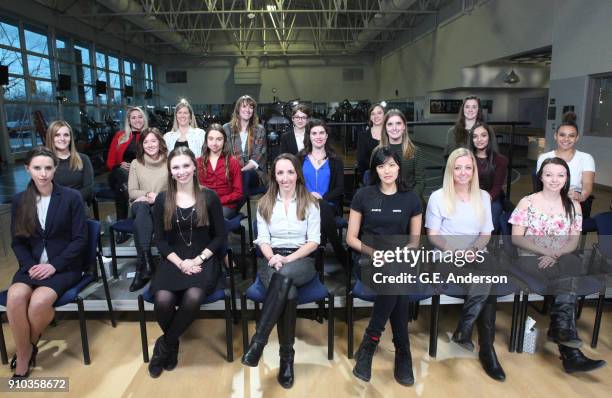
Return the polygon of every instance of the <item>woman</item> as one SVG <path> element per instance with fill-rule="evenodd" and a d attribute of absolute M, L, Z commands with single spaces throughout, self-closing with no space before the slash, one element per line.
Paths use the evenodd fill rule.
<path fill-rule="evenodd" d="M 483 122 L 484 119 L 480 99 L 475 96 L 469 96 L 464 99 L 455 125 L 448 130 L 447 134 L 446 145 L 444 149 L 443 155 L 446 159 L 452 151 L 458 148 L 467 148 L 469 144 L 470 133 L 477 122 Z M 493 135 L 492 146 L 493 151 L 499 152 L 496 137 Z"/>
<path fill-rule="evenodd" d="M 543 161 L 536 176 L 543 186 L 539 192 L 523 197 L 508 220 L 512 225 L 512 242 L 520 249 L 518 266 L 526 272 L 546 283 L 554 297 L 550 312 L 551 321 L 547 336 L 549 340 L 558 344 L 564 370 L 568 373 L 592 371 L 605 365 L 606 361 L 587 358 L 580 350 L 581 342 L 576 329 L 577 283 L 582 273 L 582 260 L 572 253 L 577 247 L 582 226 L 582 216 L 579 202 L 568 195 L 571 189 L 571 177 L 569 165 L 562 158 L 554 157 Z"/>
<path fill-rule="evenodd" d="M 115 198 L 116 216 L 118 220 L 127 218 L 128 214 L 128 182 L 130 163 L 136 158 L 137 148 L 137 143 L 140 137 L 140 132 L 144 129 L 148 127 L 147 116 L 141 107 L 131 107 L 127 109 L 124 125 L 124 130 L 117 132 L 114 136 L 109 149 L 107 161 L 107 167 L 110 172 L 108 180 L 110 188 L 115 192 Z M 119 233 L 116 237 L 117 243 L 125 242 L 128 238 L 127 234 Z"/>
<path fill-rule="evenodd" d="M 425 226 L 431 243 L 440 251 L 483 252 L 488 244 L 493 226 L 491 217 L 490 198 L 487 192 L 479 188 L 476 160 L 472 152 L 464 148 L 459 148 L 451 152 L 446 165 L 442 188 L 432 193 L 429 199 L 425 220 Z M 479 359 L 486 373 L 492 378 L 499 381 L 505 380 L 505 374 L 497 358 L 494 348 L 496 309 L 496 296 L 479 286 L 474 286 L 469 288 L 465 298 L 459 323 L 452 337 L 452 341 L 471 352 L 475 349 L 471 339 L 473 326 L 476 321 L 479 335 Z M 470 271 L 481 272 L 491 268 L 490 259 L 482 264 L 474 263 L 473 259 L 469 260 Z M 450 272 L 456 271 L 451 268 Z"/>
<path fill-rule="evenodd" d="M 128 191 L 131 204 L 131 215 L 134 220 L 134 239 L 137 252 L 138 261 L 135 275 L 129 290 L 134 291 L 139 290 L 146 285 L 147 281 L 151 278 L 153 271 L 153 257 L 151 251 L 151 245 L 153 233 L 153 216 L 152 207 L 155 202 L 156 196 L 167 189 L 168 174 L 166 162 L 168 152 L 165 142 L 157 128 L 146 128 L 142 132 L 138 141 L 136 158 L 131 162 L 128 183 Z"/>
<path fill-rule="evenodd" d="M 185 332 L 196 317 L 203 299 L 214 291 L 219 279 L 220 267 L 218 259 L 220 249 L 224 243 L 226 235 L 221 205 L 217 196 L 213 191 L 199 188 L 196 172 L 196 159 L 190 148 L 178 147 L 169 154 L 167 163 L 168 173 L 167 192 L 159 193 L 155 200 L 154 211 L 155 233 L 157 246 L 162 258 L 150 286 L 150 290 L 154 297 L 154 308 L 158 322 L 164 334 L 156 340 L 152 357 L 148 367 L 150 376 L 154 378 L 159 377 L 163 370 L 173 370 L 178 362 L 179 338 Z"/>
<path fill-rule="evenodd" d="M 418 197 L 422 198 L 425 187 L 425 179 L 422 152 L 419 147 L 415 146 L 409 137 L 406 118 L 400 110 L 396 109 L 390 109 L 385 115 L 383 122 L 383 129 L 381 135 L 380 146 L 389 146 L 391 150 L 397 153 L 400 157 L 402 178 L 408 189 L 414 191 Z"/>
<path fill-rule="evenodd" d="M 16 353 L 10 366 L 15 370 L 13 378 L 26 378 L 36 364 L 37 344 L 41 334 L 54 317 L 54 302 L 81 279 L 83 268 L 83 256 L 87 243 L 87 226 L 84 206 L 81 195 L 76 191 L 54 183 L 54 176 L 59 160 L 49 148 L 38 146 L 26 153 L 25 168 L 32 178 L 26 189 L 13 197 L 11 218 L 12 247 L 19 266 L 8 291 L 7 302 L 7 316 L 16 346 Z"/>
<path fill-rule="evenodd" d="M 266 157 L 266 134 L 263 126 L 259 124 L 259 120 L 255 111 L 257 104 L 249 95 L 243 95 L 236 101 L 232 117 L 230 122 L 223 125 L 225 131 L 230 143 L 230 148 L 232 155 L 237 157 L 240 162 L 243 180 L 243 191 L 248 195 L 250 191 L 261 183 L 265 183 Z"/>
<path fill-rule="evenodd" d="M 555 132 L 554 137 L 557 146 L 554 150 L 542 154 L 538 157 L 537 166 L 538 173 L 545 159 L 556 157 L 563 159 L 568 165 L 570 170 L 570 187 L 568 194 L 571 199 L 579 202 L 582 209 L 582 213 L 584 217 L 590 217 L 590 203 L 586 202 L 592 193 L 596 170 L 594 159 L 590 154 L 579 151 L 574 147 L 579 139 L 579 134 L 578 127 L 576 123 L 576 114 L 573 112 L 568 112 L 563 115 L 562 122 Z"/>
<path fill-rule="evenodd" d="M 296 155 L 304 148 L 304 143 L 306 126 L 311 115 L 310 108 L 305 104 L 297 104 L 292 110 L 292 121 L 293 125 L 291 129 L 283 134 L 280 141 L 280 153 L 288 153 Z"/>
<path fill-rule="evenodd" d="M 164 135 L 164 139 L 168 148 L 170 151 L 179 146 L 183 146 L 187 147 L 195 154 L 196 158 L 201 156 L 201 152 L 204 141 L 204 131 L 197 126 L 195 115 L 191 106 L 187 101 L 183 99 L 175 106 L 174 118 L 172 130 Z"/>
<path fill-rule="evenodd" d="M 332 245 L 337 258 L 341 265 L 345 264 L 346 252 L 342 244 L 341 238 L 338 234 L 335 219 L 337 215 L 342 216 L 342 203 L 344 191 L 344 166 L 341 158 L 336 155 L 328 140 L 329 136 L 329 129 L 325 122 L 319 119 L 313 119 L 308 123 L 304 149 L 299 154 L 300 160 L 307 190 L 318 200 L 321 217 L 321 229 Z"/>
<path fill-rule="evenodd" d="M 370 169 L 371 176 L 370 185 L 358 190 L 352 200 L 347 233 L 347 244 L 359 255 L 373 256 L 373 251 L 380 248 L 373 248 L 367 237 L 383 235 L 410 236 L 404 244 L 413 248 L 418 246 L 422 220 L 421 201 L 414 192 L 408 191 L 402 180 L 400 156 L 388 147 L 378 147 L 373 151 Z M 414 385 L 414 379 L 408 332 L 409 304 L 409 296 L 378 294 L 375 300 L 371 318 L 356 356 L 356 364 L 352 373 L 361 380 L 370 381 L 372 359 L 388 319 L 391 324 L 395 354 L 394 376 L 397 382 L 406 386 Z"/>
<path fill-rule="evenodd" d="M 375 103 L 368 109 L 369 119 L 368 128 L 358 136 L 357 151 L 357 166 L 359 175 L 363 176 L 366 170 L 369 170 L 370 166 L 370 160 L 372 152 L 380 143 L 384 117 L 385 116 L 384 107 L 379 103 Z"/>
<path fill-rule="evenodd" d="M 258 203 L 257 219 L 258 235 L 255 242 L 259 247 L 265 261 L 261 262 L 258 273 L 267 290 L 261 316 L 254 335 L 247 350 L 242 358 L 242 363 L 248 366 L 257 367 L 272 328 L 277 324 L 280 347 L 280 365 L 277 379 L 283 388 L 291 388 L 294 382 L 293 364 L 297 299 L 297 289 L 311 281 L 316 275 L 314 260 L 310 255 L 316 250 L 320 242 L 320 215 L 316 199 L 307 191 L 298 158 L 290 154 L 280 154 L 273 163 L 270 174 L 270 186 Z"/>
<path fill-rule="evenodd" d="M 206 133 L 204 146 L 201 150 L 203 156 L 197 159 L 198 175 L 199 184 L 216 192 L 220 200 L 223 207 L 223 216 L 228 219 L 237 215 L 239 203 L 243 200 L 242 183 L 242 177 L 238 160 L 231 155 L 225 131 L 220 124 L 215 123 L 210 125 Z"/>
<path fill-rule="evenodd" d="M 57 184 L 74 189 L 79 191 L 84 202 L 90 202 L 93 197 L 94 174 L 92 165 L 88 156 L 77 151 L 72 130 L 69 124 L 64 121 L 59 120 L 51 123 L 48 128 L 46 138 L 47 147 L 52 150 L 59 159 L 59 163 L 55 172 L 54 181 Z"/>
<path fill-rule="evenodd" d="M 491 199 L 491 208 L 493 224 L 495 230 L 499 230 L 499 218 L 503 210 L 503 203 L 502 190 L 506 179 L 508 160 L 505 156 L 493 150 L 491 144 L 495 137 L 493 129 L 485 123 L 479 122 L 474 125 L 469 142 L 469 149 L 475 154 L 478 172 L 478 178 L 480 189 L 487 191 Z"/>

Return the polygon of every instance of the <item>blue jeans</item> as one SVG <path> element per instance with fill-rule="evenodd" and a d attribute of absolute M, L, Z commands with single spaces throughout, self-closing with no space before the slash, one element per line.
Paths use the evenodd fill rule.
<path fill-rule="evenodd" d="M 491 208 L 492 220 L 495 232 L 496 231 L 498 231 L 500 227 L 500 217 L 503 211 L 503 202 L 501 198 L 499 198 L 491 202 Z"/>

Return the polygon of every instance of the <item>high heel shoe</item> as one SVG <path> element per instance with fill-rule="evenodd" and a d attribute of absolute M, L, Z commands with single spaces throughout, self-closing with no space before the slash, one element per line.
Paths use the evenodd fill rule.
<path fill-rule="evenodd" d="M 28 368 L 25 374 L 20 374 L 14 373 L 12 377 L 12 379 L 23 379 L 28 378 L 32 369 L 32 368 L 36 366 L 36 358 L 38 351 L 38 349 L 36 345 L 32 344 L 32 350 L 30 358 L 28 362 Z M 16 368 L 16 355 L 15 357 L 15 368 L 12 367 L 13 363 L 13 361 L 11 361 L 11 368 L 14 369 Z"/>
<path fill-rule="evenodd" d="M 30 365 L 34 367 L 35 365 L 36 355 L 38 351 L 37 346 L 33 343 L 31 343 L 33 348 L 32 352 L 34 353 L 30 360 Z M 17 355 L 15 354 L 14 354 L 10 362 L 10 369 L 13 370 L 16 368 Z M 33 360 L 33 365 L 32 363 Z"/>

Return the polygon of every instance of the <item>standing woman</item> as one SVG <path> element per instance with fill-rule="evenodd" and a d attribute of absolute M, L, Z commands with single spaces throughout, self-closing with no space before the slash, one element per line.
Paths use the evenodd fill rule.
<path fill-rule="evenodd" d="M 369 170 L 370 166 L 370 160 L 372 152 L 380 143 L 382 130 L 383 130 L 384 112 L 384 107 L 379 103 L 375 103 L 368 109 L 369 119 L 368 128 L 358 136 L 357 151 L 357 167 L 360 176 L 363 176 L 366 170 Z"/>
<path fill-rule="evenodd" d="M 129 290 L 134 291 L 141 289 L 151 277 L 153 272 L 153 257 L 151 251 L 151 245 L 153 233 L 153 205 L 158 194 L 166 190 L 167 186 L 168 176 L 166 161 L 168 153 L 165 142 L 157 128 L 146 128 L 142 132 L 138 141 L 136 158 L 131 162 L 128 183 L 128 190 L 131 203 L 131 215 L 134 220 L 134 238 L 138 259 L 135 275 Z"/>
<path fill-rule="evenodd" d="M 493 229 L 491 214 L 491 201 L 488 193 L 480 188 L 475 157 L 471 151 L 465 148 L 459 148 L 451 152 L 448 158 L 445 170 L 442 188 L 432 193 L 428 202 L 425 225 L 430 242 L 439 250 L 482 252 L 488 243 Z M 473 326 L 477 322 L 479 340 L 479 359 L 486 373 L 492 378 L 499 381 L 505 380 L 505 374 L 497 358 L 494 348 L 496 309 L 496 295 L 476 292 L 469 290 L 465 298 L 459 323 L 452 337 L 453 342 L 470 351 L 475 350 L 471 339 Z M 487 266 L 480 267 L 472 261 L 469 266 L 473 266 L 475 271 L 487 271 Z M 484 264 L 490 263 L 493 259 L 485 258 Z"/>
<path fill-rule="evenodd" d="M 446 159 L 452 151 L 458 148 L 467 148 L 469 144 L 470 133 L 477 122 L 483 122 L 483 114 L 480 99 L 476 96 L 469 96 L 464 99 L 455 125 L 448 130 L 447 134 L 446 145 L 444 149 L 443 155 Z M 493 135 L 492 148 L 494 152 L 499 152 L 496 137 Z"/>
<path fill-rule="evenodd" d="M 74 189 L 79 191 L 84 202 L 90 202 L 93 197 L 94 174 L 92 165 L 88 156 L 77 151 L 72 130 L 69 124 L 63 120 L 58 120 L 51 123 L 48 128 L 46 138 L 47 147 L 52 150 L 59 159 L 59 163 L 55 172 L 54 178 L 54 182 L 60 185 Z"/>
<path fill-rule="evenodd" d="M 203 156 L 197 159 L 198 176 L 199 184 L 216 192 L 221 202 L 223 209 L 223 216 L 228 219 L 234 217 L 238 211 L 238 205 L 243 199 L 242 182 L 242 178 L 239 161 L 234 157 L 231 154 L 225 131 L 220 124 L 216 123 L 210 125 L 206 133 L 204 146 L 201 150 Z"/>
<path fill-rule="evenodd" d="M 346 242 L 355 252 L 355 258 L 365 255 L 372 258 L 374 250 L 381 249 L 369 247 L 367 237 L 383 235 L 390 236 L 409 236 L 409 242 L 401 243 L 411 248 L 418 247 L 422 219 L 421 200 L 414 192 L 408 191 L 403 183 L 400 170 L 401 162 L 399 155 L 388 147 L 378 147 L 373 151 L 370 169 L 370 185 L 359 189 L 352 200 Z M 407 386 L 414 384 L 414 379 L 408 332 L 409 296 L 378 294 L 375 300 L 371 318 L 356 355 L 356 363 L 352 373 L 361 380 L 369 381 L 371 377 L 371 368 L 373 356 L 387 322 L 391 323 L 395 353 L 394 377 L 398 383 Z"/>
<path fill-rule="evenodd" d="M 127 218 L 128 214 L 128 188 L 127 184 L 128 180 L 130 164 L 136 158 L 137 148 L 137 144 L 142 130 L 148 127 L 147 116 L 141 107 L 131 107 L 127 109 L 124 125 L 124 130 L 117 132 L 113 138 L 109 149 L 107 161 L 107 167 L 110 172 L 109 177 L 109 185 L 115 194 L 116 215 L 118 220 Z M 117 242 L 124 242 L 127 238 L 122 232 L 117 235 Z"/>
<path fill-rule="evenodd" d="M 568 112 L 563 115 L 562 122 L 555 133 L 554 138 L 557 145 L 556 149 L 542 154 L 538 157 L 537 166 L 538 173 L 544 160 L 553 157 L 558 157 L 564 160 L 568 164 L 570 171 L 570 187 L 568 194 L 571 199 L 579 202 L 582 209 L 582 213 L 584 217 L 590 217 L 590 203 L 585 201 L 589 198 L 592 192 L 596 169 L 594 159 L 590 154 L 580 151 L 575 148 L 575 144 L 579 139 L 579 134 L 578 127 L 576 123 L 576 114 L 573 112 Z"/>
<path fill-rule="evenodd" d="M 218 282 L 220 270 L 220 263 L 217 256 L 226 238 L 226 234 L 220 201 L 213 191 L 199 188 L 196 172 L 196 159 L 190 149 L 185 147 L 178 147 L 169 154 L 167 165 L 168 171 L 168 190 L 157 195 L 154 207 L 155 237 L 162 258 L 149 288 L 154 297 L 154 307 L 157 319 L 163 333 L 156 341 L 152 357 L 148 367 L 150 376 L 156 379 L 164 370 L 171 370 L 176 367 L 178 359 L 179 339 L 197 316 L 202 300 L 214 290 Z"/>
<path fill-rule="evenodd" d="M 172 130 L 164 135 L 164 139 L 169 150 L 170 151 L 179 146 L 184 146 L 189 148 L 194 154 L 196 158 L 201 156 L 201 152 L 204 141 L 204 131 L 197 127 L 195 115 L 191 106 L 187 101 L 183 99 L 175 106 L 174 118 Z"/>
<path fill-rule="evenodd" d="M 243 180 L 243 191 L 248 194 L 252 188 L 256 187 L 261 183 L 265 183 L 266 157 L 266 135 L 264 127 L 259 124 L 259 120 L 255 111 L 257 105 L 253 98 L 247 95 L 244 95 L 237 99 L 232 116 L 231 121 L 223 125 L 226 134 L 229 139 L 232 155 L 237 157 L 240 162 Z"/>
<path fill-rule="evenodd" d="M 296 155 L 304 148 L 304 143 L 306 128 L 306 126 L 311 115 L 310 108 L 305 104 L 297 104 L 292 110 L 292 121 L 293 125 L 291 129 L 282 135 L 280 145 L 280 153 L 288 153 Z"/>
<path fill-rule="evenodd" d="M 305 146 L 298 156 L 300 160 L 307 190 L 318 200 L 321 217 L 321 229 L 332 245 L 337 258 L 341 265 L 345 265 L 346 252 L 342 244 L 341 238 L 338 234 L 335 219 L 337 215 L 342 215 L 342 202 L 344 191 L 344 165 L 341 158 L 336 155 L 328 140 L 329 136 L 329 128 L 323 120 L 313 118 L 308 124 L 306 129 L 308 133 L 305 140 Z"/>
<path fill-rule="evenodd" d="M 391 150 L 398 154 L 401 160 L 401 168 L 402 178 L 408 189 L 414 191 L 422 199 L 425 186 L 425 179 L 422 152 L 419 147 L 415 146 L 412 142 L 408 134 L 407 121 L 403 113 L 397 109 L 390 109 L 385 115 L 383 122 L 383 129 L 381 135 L 380 146 L 389 146 Z"/>
<path fill-rule="evenodd" d="M 543 161 L 536 175 L 542 186 L 540 191 L 525 197 L 520 201 L 509 219 L 512 225 L 512 243 L 519 247 L 519 260 L 517 266 L 540 280 L 544 281 L 555 296 L 550 311 L 550 325 L 547 335 L 548 339 L 558 345 L 564 370 L 568 373 L 591 371 L 604 366 L 606 362 L 602 360 L 593 360 L 585 356 L 580 350 L 582 344 L 576 328 L 577 288 L 575 278 L 580 278 L 582 271 L 582 260 L 572 252 L 577 249 L 582 223 L 582 216 L 579 202 L 569 196 L 571 180 L 570 168 L 564 160 L 554 156 Z"/>
<path fill-rule="evenodd" d="M 53 303 L 80 280 L 83 269 L 83 256 L 87 243 L 87 227 L 83 199 L 77 191 L 55 184 L 53 180 L 58 163 L 58 158 L 49 148 L 38 146 L 26 153 L 25 166 L 31 178 L 26 190 L 13 196 L 11 218 L 12 247 L 20 267 L 13 278 L 7 297 L 7 316 L 16 346 L 16 354 L 10 366 L 15 370 L 14 378 L 28 378 L 32 366 L 36 366 L 37 344 L 41 334 L 54 317 Z"/>
<path fill-rule="evenodd" d="M 479 188 L 488 192 L 491 200 L 491 209 L 493 225 L 496 231 L 499 227 L 499 218 L 503 210 L 503 205 L 502 190 L 506 179 L 508 160 L 505 156 L 492 149 L 492 143 L 495 135 L 493 129 L 485 123 L 479 122 L 474 125 L 469 142 L 469 149 L 475 154 L 478 173 Z"/>
<path fill-rule="evenodd" d="M 283 388 L 291 388 L 294 382 L 293 364 L 297 299 L 297 289 L 311 281 L 316 275 L 314 260 L 310 255 L 316 250 L 320 242 L 320 215 L 316 199 L 307 191 L 298 158 L 290 154 L 281 154 L 273 162 L 270 173 L 270 184 L 268 190 L 259 201 L 257 215 L 258 236 L 255 242 L 259 247 L 265 260 L 260 263 L 258 273 L 267 290 L 261 316 L 250 344 L 242 359 L 244 365 L 257 367 L 272 328 L 276 323 L 280 346 L 280 365 L 277 379 Z"/>

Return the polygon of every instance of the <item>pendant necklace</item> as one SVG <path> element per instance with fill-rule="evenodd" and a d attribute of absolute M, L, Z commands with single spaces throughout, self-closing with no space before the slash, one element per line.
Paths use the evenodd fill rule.
<path fill-rule="evenodd" d="M 192 245 L 193 220 L 193 216 L 195 212 L 195 205 L 192 209 L 187 216 L 183 216 L 182 210 L 177 205 L 176 216 L 176 220 L 179 234 L 184 243 L 189 247 Z M 179 218 L 186 222 L 189 218 L 189 240 L 185 239 L 182 231 Z"/>

